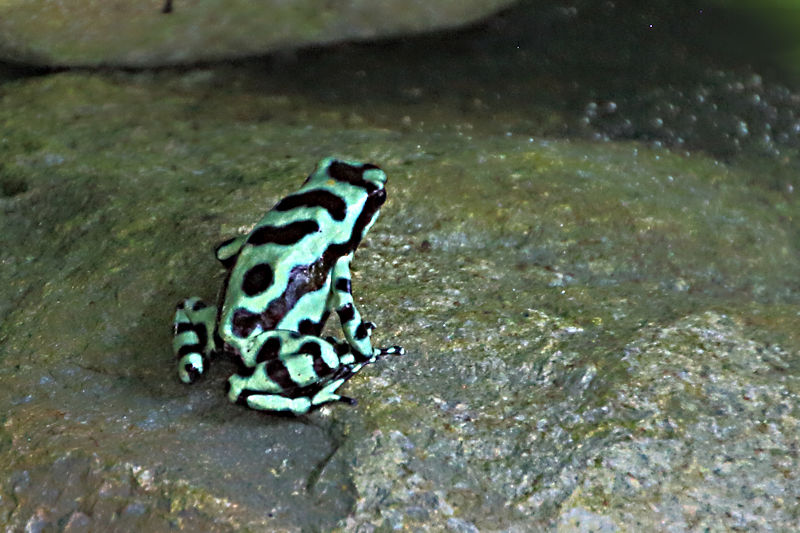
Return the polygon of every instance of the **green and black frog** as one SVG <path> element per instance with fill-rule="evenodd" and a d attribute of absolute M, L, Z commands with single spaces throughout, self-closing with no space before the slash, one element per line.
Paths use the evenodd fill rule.
<path fill-rule="evenodd" d="M 321 161 L 299 190 L 277 203 L 249 233 L 225 241 L 216 247 L 216 257 L 227 270 L 219 307 L 209 306 L 196 297 L 179 302 L 175 313 L 173 348 L 178 360 L 178 374 L 183 383 L 193 383 L 204 373 L 211 353 L 222 353 L 232 356 L 239 366 L 239 371 L 227 380 L 228 396 L 231 401 L 261 410 L 302 414 L 329 402 L 357 403 L 353 399 L 336 393 L 340 386 L 365 366 L 386 355 L 401 355 L 405 353 L 402 347 L 372 348 L 370 337 L 375 325 L 362 319 L 352 299 L 350 263 L 361 240 L 376 220 L 386 197 L 386 174 L 375 165 L 328 158 Z M 344 334 L 344 340 L 319 336 L 332 310 L 338 314 Z"/>

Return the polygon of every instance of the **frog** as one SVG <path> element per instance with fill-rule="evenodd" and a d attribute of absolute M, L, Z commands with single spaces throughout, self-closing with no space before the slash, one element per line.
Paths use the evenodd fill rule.
<path fill-rule="evenodd" d="M 298 190 L 282 199 L 247 233 L 222 241 L 215 249 L 215 256 L 227 271 L 216 307 L 197 297 L 186 298 L 177 304 L 173 324 L 173 346 L 180 382 L 194 384 L 206 371 L 212 356 L 222 354 L 234 360 L 238 369 L 226 382 L 227 397 L 232 402 L 265 412 L 302 415 L 334 401 L 356 406 L 356 399 L 338 393 L 338 389 L 362 369 L 388 355 L 405 355 L 405 350 L 398 345 L 375 349 L 370 340 L 376 324 L 363 320 L 354 302 L 350 266 L 357 248 L 375 222 L 386 199 L 386 173 L 374 164 L 328 157 L 320 161 Z M 344 339 L 320 335 L 332 311 L 338 315 Z"/>

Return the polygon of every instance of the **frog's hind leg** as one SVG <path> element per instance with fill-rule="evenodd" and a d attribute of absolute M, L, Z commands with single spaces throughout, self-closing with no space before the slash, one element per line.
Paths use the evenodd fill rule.
<path fill-rule="evenodd" d="M 299 415 L 306 414 L 311 410 L 326 403 L 339 402 L 356 405 L 357 401 L 352 398 L 340 395 L 335 392 L 354 373 L 350 373 L 347 377 L 337 379 L 328 383 L 312 396 L 287 397 L 281 394 L 269 393 L 260 393 L 252 390 L 242 389 L 237 393 L 229 394 L 229 398 L 237 403 L 243 404 L 253 409 L 275 412 L 284 412 Z M 247 379 L 240 376 L 232 376 L 228 383 L 229 391 L 237 389 L 236 379 Z"/>
<path fill-rule="evenodd" d="M 259 334 L 253 341 L 249 350 L 244 353 L 245 363 L 239 374 L 232 375 L 228 381 L 228 397 L 233 402 L 246 405 L 254 409 L 302 414 L 321 404 L 337 401 L 353 404 L 354 400 L 339 395 L 334 392 L 363 365 L 355 363 L 348 344 L 324 339 L 310 335 L 299 335 L 291 331 L 274 330 Z"/>
<path fill-rule="evenodd" d="M 205 371 L 207 357 L 214 348 L 213 334 L 217 311 L 216 307 L 208 305 L 198 298 L 189 298 L 177 304 L 173 326 L 173 350 L 178 361 L 178 374 L 182 382 L 189 384 L 195 382 Z"/>

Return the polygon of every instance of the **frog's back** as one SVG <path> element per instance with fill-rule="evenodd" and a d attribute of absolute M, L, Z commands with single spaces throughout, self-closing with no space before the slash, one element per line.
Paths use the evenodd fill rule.
<path fill-rule="evenodd" d="M 232 268 L 225 292 L 220 321 L 220 333 L 224 338 L 247 337 L 255 330 L 287 329 L 297 331 L 299 322 L 320 323 L 326 314 L 325 303 L 331 282 L 330 270 L 338 259 L 353 252 L 376 215 L 377 210 L 367 206 L 371 190 L 361 182 L 355 182 L 350 175 L 336 176 L 329 165 L 317 169 L 297 192 L 283 199 L 264 216 L 250 233 Z"/>
<path fill-rule="evenodd" d="M 187 298 L 177 304 L 173 326 L 173 349 L 178 362 L 178 373 L 182 383 L 193 383 L 205 372 L 211 353 L 220 350 L 239 359 L 240 371 L 227 380 L 227 393 L 229 400 L 260 410 L 304 414 L 316 407 L 334 402 L 356 403 L 351 399 L 336 392 L 346 381 L 365 366 L 386 355 L 403 355 L 402 347 L 374 348 L 370 338 L 376 324 L 363 320 L 352 297 L 350 262 L 361 240 L 378 217 L 379 210 L 386 198 L 386 175 L 374 165 L 327 158 L 322 160 L 300 189 L 280 202 L 264 216 L 250 233 L 226 240 L 215 249 L 216 258 L 229 270 L 220 307 L 210 306 L 198 298 Z M 320 336 L 326 319 L 334 310 L 339 316 L 344 339 Z"/>

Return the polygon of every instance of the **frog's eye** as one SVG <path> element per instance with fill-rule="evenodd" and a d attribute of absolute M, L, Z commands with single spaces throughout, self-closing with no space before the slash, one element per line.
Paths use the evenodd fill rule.
<path fill-rule="evenodd" d="M 376 206 L 381 206 L 385 202 L 387 194 L 385 189 L 381 188 L 374 191 L 370 194 L 370 199 L 372 203 Z"/>

